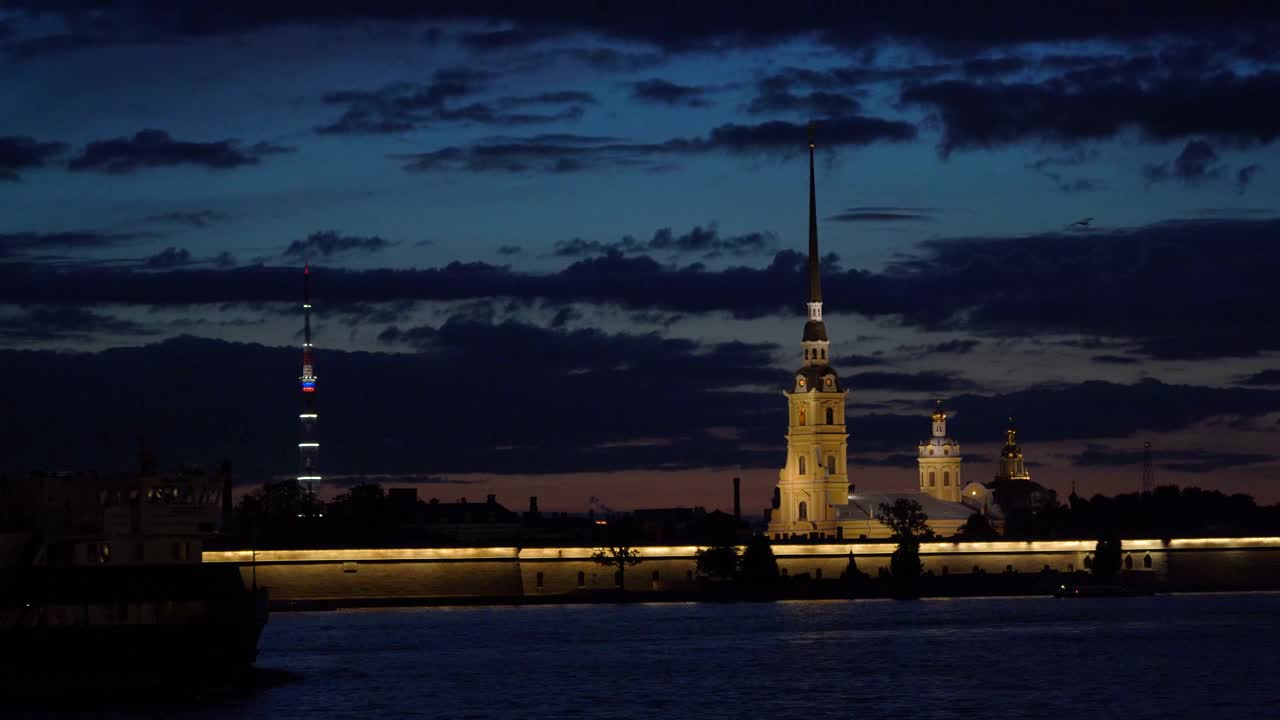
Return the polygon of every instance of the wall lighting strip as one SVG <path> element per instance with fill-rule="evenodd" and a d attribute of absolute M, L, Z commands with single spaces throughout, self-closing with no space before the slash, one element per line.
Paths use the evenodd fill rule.
<path fill-rule="evenodd" d="M 305 442 L 301 443 L 298 443 L 298 447 L 319 447 L 319 443 L 315 442 Z"/>
<path fill-rule="evenodd" d="M 299 476 L 296 480 L 303 481 L 321 481 L 323 477 L 316 475 L 318 476 Z"/>
<path fill-rule="evenodd" d="M 313 419 L 319 416 L 315 413 L 304 413 L 299 415 L 299 418 L 308 419 L 308 418 Z"/>

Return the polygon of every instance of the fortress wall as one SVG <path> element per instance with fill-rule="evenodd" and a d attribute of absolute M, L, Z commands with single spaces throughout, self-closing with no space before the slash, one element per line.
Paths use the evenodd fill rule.
<path fill-rule="evenodd" d="M 438 597 L 506 597 L 567 594 L 581 591 L 607 591 L 613 587 L 613 569 L 592 562 L 593 548 L 568 547 L 560 548 L 468 548 L 205 552 L 204 562 L 236 562 L 247 584 L 256 568 L 258 585 L 271 587 L 273 600 L 378 600 Z M 1178 589 L 1280 588 L 1280 538 L 1241 538 L 1237 539 L 1125 540 L 1122 547 L 1136 570 L 1146 570 L 1142 560 L 1150 555 L 1154 577 Z M 1010 568 L 1019 573 L 1039 573 L 1046 565 L 1056 571 L 1081 570 L 1096 545 L 1091 541 L 988 542 L 984 543 L 924 543 L 920 548 L 925 571 L 970 574 L 975 566 L 991 575 Z M 773 545 L 779 566 L 792 576 L 806 573 L 813 579 L 820 568 L 823 579 L 836 579 L 846 570 L 849 552 L 854 554 L 859 570 L 874 577 L 882 567 L 887 568 L 894 545 L 887 543 Z M 626 589 L 633 592 L 694 590 L 695 546 L 689 546 L 637 547 L 643 562 L 625 570 Z"/>

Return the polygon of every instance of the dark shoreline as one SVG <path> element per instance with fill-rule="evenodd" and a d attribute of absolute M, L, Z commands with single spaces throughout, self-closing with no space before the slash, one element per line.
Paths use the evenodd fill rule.
<path fill-rule="evenodd" d="M 983 581 L 954 583 L 941 578 L 926 578 L 917 594 L 905 598 L 891 586 L 868 580 L 862 588 L 851 588 L 842 581 L 812 582 L 773 590 L 753 591 L 727 585 L 690 591 L 584 591 L 549 595 L 380 597 L 362 598 L 329 598 L 298 600 L 272 600 L 271 612 L 306 612 L 377 608 L 516 606 L 670 603 L 728 603 L 809 600 L 906 599 L 940 599 L 994 597 L 1050 597 L 1064 585 L 1088 587 L 1103 585 L 1088 577 L 1063 577 L 1015 576 L 984 576 Z M 1126 582 L 1121 585 L 1135 595 L 1208 593 L 1277 592 L 1276 588 L 1243 584 L 1235 585 L 1163 586 L 1145 583 Z"/>

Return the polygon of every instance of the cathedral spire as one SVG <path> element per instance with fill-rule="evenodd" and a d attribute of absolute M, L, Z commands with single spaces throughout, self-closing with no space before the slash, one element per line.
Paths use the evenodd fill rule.
<path fill-rule="evenodd" d="M 809 236 L 808 255 L 809 303 L 821 303 L 820 270 L 820 259 L 818 245 L 818 238 L 816 200 L 816 190 L 814 161 L 815 147 L 815 132 L 814 125 L 810 123 L 808 132 L 809 146 Z"/>

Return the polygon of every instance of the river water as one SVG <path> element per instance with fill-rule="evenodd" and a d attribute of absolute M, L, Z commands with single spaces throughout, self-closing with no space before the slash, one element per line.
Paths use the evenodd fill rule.
<path fill-rule="evenodd" d="M 274 615 L 263 635 L 259 666 L 280 679 L 265 687 L 186 705 L 110 716 L 306 719 L 335 718 L 878 718 L 1277 718 L 1280 709 L 1280 593 L 1080 599 L 1016 598 L 897 601 L 840 601 L 720 604 L 656 604 L 386 609 Z"/>

